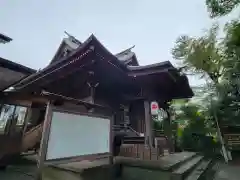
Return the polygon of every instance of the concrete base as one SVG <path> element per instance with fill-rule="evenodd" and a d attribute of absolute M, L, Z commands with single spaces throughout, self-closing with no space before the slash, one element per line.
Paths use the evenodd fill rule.
<path fill-rule="evenodd" d="M 200 179 L 207 169 L 211 161 L 212 160 L 205 160 L 204 157 L 195 153 L 187 152 L 181 152 L 183 153 L 170 154 L 167 156 L 162 157 L 158 160 L 145 160 L 132 158 L 122 157 L 117 157 L 115 161 L 115 167 L 118 171 L 117 172 L 118 178 L 126 180 L 146 180 L 144 179 L 153 180 L 158 180 L 159 178 L 163 180 L 182 180 L 188 178 L 187 180 L 196 180 Z"/>
<path fill-rule="evenodd" d="M 114 165 L 109 165 L 108 159 L 104 159 L 96 161 L 85 161 L 54 165 L 45 165 L 42 172 L 42 180 L 98 180 L 102 179 L 106 180 L 115 179 L 122 180 L 120 179 L 129 180 L 158 180 L 159 178 L 163 180 L 178 180 L 187 177 L 192 177 L 186 180 L 197 180 L 200 176 L 199 171 L 203 172 L 206 167 L 207 169 L 208 162 L 201 160 L 200 156 L 195 153 L 187 152 L 183 152 L 181 153 L 171 154 L 167 156 L 162 157 L 158 160 L 144 160 L 133 158 L 121 157 L 117 157 L 115 160 Z M 34 179 L 38 171 L 37 168 L 36 163 L 26 163 L 8 167 L 4 172 L 0 172 L 0 180 L 27 180 Z"/>
<path fill-rule="evenodd" d="M 45 167 L 42 174 L 42 180 L 100 180 L 98 179 L 110 180 L 112 176 L 112 167 L 110 166 L 100 166 L 92 168 L 81 170 L 83 171 L 75 171 L 67 170 L 59 168 L 53 167 L 47 166 L 49 167 Z"/>

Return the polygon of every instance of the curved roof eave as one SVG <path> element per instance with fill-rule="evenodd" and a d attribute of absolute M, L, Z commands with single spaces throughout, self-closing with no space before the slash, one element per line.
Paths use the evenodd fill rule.
<path fill-rule="evenodd" d="M 22 73 L 27 75 L 32 74 L 36 72 L 37 71 L 33 69 L 22 65 L 11 61 L 4 58 L 0 57 L 0 66 L 11 70 L 14 71 Z"/>
<path fill-rule="evenodd" d="M 28 76 L 36 72 L 36 70 L 32 69 L 22 65 L 8 60 L 0 57 L 0 69 L 2 74 L 3 72 L 3 76 L 0 79 L 0 91 L 2 91 L 8 88 L 17 83 Z"/>
<path fill-rule="evenodd" d="M 137 71 L 148 70 L 157 68 L 166 69 L 170 69 L 175 67 L 169 62 L 171 61 L 165 61 L 163 62 L 152 64 L 140 66 L 132 66 L 128 65 L 127 67 L 129 71 Z"/>
<path fill-rule="evenodd" d="M 88 49 L 92 47 L 94 47 L 94 51 L 95 51 L 97 55 L 100 54 L 105 57 L 107 61 L 112 61 L 109 63 L 111 63 L 119 67 L 120 69 L 125 70 L 127 69 L 125 65 L 121 62 L 100 43 L 94 35 L 91 35 L 86 41 L 82 43 L 82 45 L 72 52 L 67 57 L 63 57 L 62 60 L 57 61 L 50 64 L 45 68 L 40 71 L 36 72 L 38 73 L 33 74 L 26 78 L 21 81 L 14 86 L 16 87 L 20 87 L 23 85 L 28 84 L 34 81 L 37 79 L 43 78 L 45 74 L 48 74 L 60 67 L 65 65 L 70 61 L 79 56 L 79 54 L 84 53 L 86 49 Z"/>

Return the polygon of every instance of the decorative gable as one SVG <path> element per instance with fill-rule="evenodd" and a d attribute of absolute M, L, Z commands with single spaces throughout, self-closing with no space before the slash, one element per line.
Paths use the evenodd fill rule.
<path fill-rule="evenodd" d="M 56 53 L 50 63 L 51 64 L 61 60 L 63 58 L 67 56 L 73 51 L 77 49 L 82 43 L 73 36 L 65 32 L 68 36 L 68 37 L 63 39 Z M 123 62 L 126 65 L 135 66 L 139 66 L 135 53 L 131 51 L 135 46 L 133 46 L 115 55 L 119 61 Z"/>
<path fill-rule="evenodd" d="M 132 49 L 136 46 L 132 46 L 132 47 L 125 50 L 115 55 L 118 59 L 120 61 L 127 65 L 135 66 L 139 66 L 139 64 L 137 60 L 136 56 L 134 52 L 132 52 Z"/>
<path fill-rule="evenodd" d="M 56 53 L 50 63 L 51 64 L 55 62 L 59 61 L 64 57 L 68 56 L 69 54 L 70 53 L 78 48 L 82 43 L 79 41 L 74 37 L 68 34 L 67 33 L 68 37 L 63 39 Z"/>

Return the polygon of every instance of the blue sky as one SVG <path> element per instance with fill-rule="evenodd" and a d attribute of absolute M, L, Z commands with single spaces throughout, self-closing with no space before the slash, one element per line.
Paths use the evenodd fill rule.
<path fill-rule="evenodd" d="M 202 34 L 204 28 L 210 27 L 214 20 L 209 18 L 205 4 L 205 0 L 171 0 L 167 1 L 159 0 L 123 0 L 119 1 L 109 0 L 70 0 L 66 1 L 52 0 L 26 0 L 22 1 L 18 0 L 0 0 L 0 21 L 1 27 L 0 32 L 6 34 L 14 39 L 11 43 L 4 45 L 0 45 L 0 56 L 8 59 L 36 69 L 42 68 L 47 65 L 53 56 L 66 31 L 73 35 L 83 42 L 92 32 L 112 53 L 116 53 L 135 44 L 134 49 L 141 65 L 149 64 L 169 60 L 174 64 L 176 61 L 172 59 L 171 50 L 177 37 L 182 34 L 186 34 L 196 36 Z M 222 25 L 230 17 L 226 17 L 219 20 Z"/>

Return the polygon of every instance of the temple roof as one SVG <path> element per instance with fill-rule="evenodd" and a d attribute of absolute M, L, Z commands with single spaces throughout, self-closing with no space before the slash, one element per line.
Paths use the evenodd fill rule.
<path fill-rule="evenodd" d="M 132 51 L 132 50 L 135 46 L 132 47 L 127 49 L 119 53 L 118 53 L 114 55 L 118 58 L 118 60 L 123 62 L 124 64 L 129 65 L 139 66 L 139 64 L 135 53 L 133 52 Z"/>
<path fill-rule="evenodd" d="M 69 38 L 64 38 L 61 43 L 56 52 L 53 58 L 50 63 L 50 64 L 59 60 L 64 57 L 69 55 L 70 52 L 72 52 L 78 48 L 82 43 L 78 40 L 72 36 L 67 37 Z"/>
<path fill-rule="evenodd" d="M 179 71 L 168 61 L 145 66 L 136 66 L 128 65 L 129 59 L 136 58 L 135 53 L 132 52 L 130 48 L 115 55 L 113 54 L 104 47 L 94 35 L 91 35 L 87 40 L 82 43 L 78 41 L 80 45 L 69 48 L 71 50 L 65 55 L 56 60 L 57 55 L 47 67 L 38 72 L 33 74 L 19 82 L 14 86 L 18 91 L 22 91 L 41 88 L 48 89 L 52 92 L 64 86 L 71 90 L 70 86 L 71 84 L 80 83 L 77 87 L 82 87 L 81 83 L 86 83 L 86 72 L 90 70 L 96 72 L 98 80 L 100 80 L 104 87 L 115 89 L 115 91 L 127 91 L 127 89 L 136 90 L 136 88 L 144 87 L 151 88 L 157 94 L 162 93 L 167 96 L 168 100 L 175 98 L 185 98 L 192 97 L 193 93 L 189 85 L 187 77 L 183 75 L 180 75 Z M 70 46 L 65 39 L 62 46 Z M 76 82 L 72 81 L 76 80 Z"/>
<path fill-rule="evenodd" d="M 117 57 L 116 57 L 109 52 L 97 39 L 94 35 L 91 35 L 91 36 L 73 51 L 69 52 L 68 56 L 64 56 L 59 59 L 54 61 L 52 60 L 50 64 L 40 71 L 39 71 L 24 79 L 15 85 L 17 87 L 21 86 L 29 82 L 34 81 L 35 81 L 36 78 L 41 79 L 44 77 L 49 76 L 55 72 L 65 68 L 66 66 L 71 64 L 77 60 L 75 59 L 79 60 L 82 55 L 86 54 L 86 52 L 89 52 L 94 50 L 96 53 L 96 49 L 102 52 L 100 53 L 105 55 L 103 56 L 109 57 L 109 59 L 108 63 L 111 63 L 117 67 L 121 67 L 122 70 L 126 70 L 127 68 L 125 64 L 117 59 Z"/>
<path fill-rule="evenodd" d="M 50 63 L 51 64 L 54 62 L 61 60 L 62 58 L 70 55 L 71 53 L 76 51 L 82 44 L 82 42 L 77 39 L 73 36 L 68 34 L 68 37 L 63 39 L 53 58 Z M 115 55 L 119 61 L 123 62 L 124 64 L 138 66 L 139 64 L 135 53 L 131 51 L 135 46 L 134 46 L 115 54 Z"/>
<path fill-rule="evenodd" d="M 32 69 L 14 62 L 8 60 L 0 57 L 0 90 L 3 90 L 7 88 L 11 85 L 16 83 L 20 80 L 31 74 L 35 73 L 36 71 Z"/>

